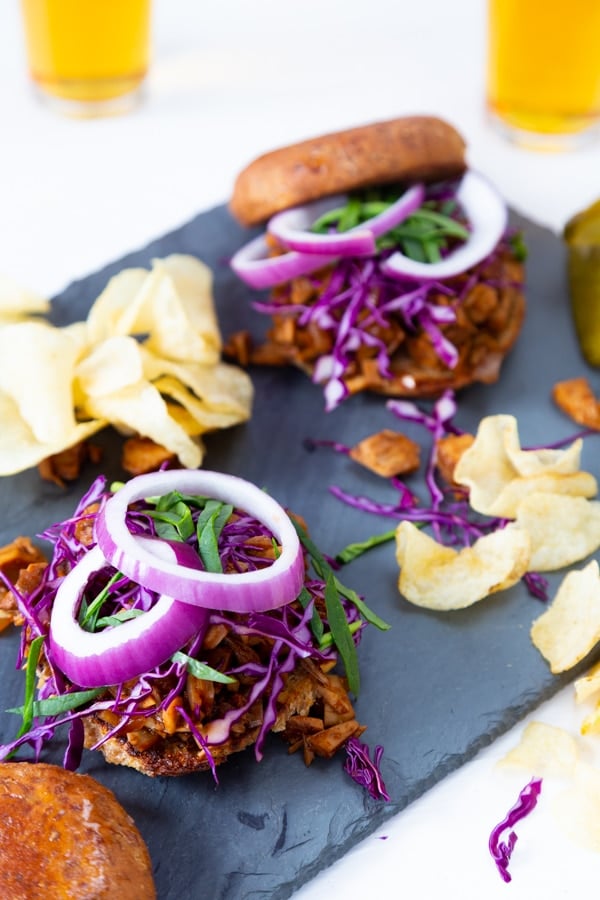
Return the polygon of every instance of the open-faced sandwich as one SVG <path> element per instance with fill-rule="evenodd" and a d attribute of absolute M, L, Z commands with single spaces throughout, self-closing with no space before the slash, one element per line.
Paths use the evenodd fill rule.
<path fill-rule="evenodd" d="M 0 758 L 6 759 L 27 743 L 39 750 L 61 728 L 69 733 L 65 766 L 76 769 L 83 747 L 100 749 L 109 762 L 130 766 L 148 775 L 177 775 L 215 767 L 237 751 L 253 745 L 260 760 L 268 732 L 278 732 L 310 762 L 315 755 L 329 757 L 346 746 L 351 776 L 361 780 L 361 759 L 370 765 L 350 696 L 358 691 L 357 645 L 366 622 L 385 628 L 355 592 L 343 586 L 328 560 L 313 546 L 304 526 L 261 489 L 237 477 L 203 470 L 170 470 L 139 476 L 110 490 L 102 476 L 95 481 L 69 519 L 53 526 L 42 536 L 54 546 L 48 563 L 24 538 L 0 552 L 0 604 L 6 623 L 11 617 L 23 627 L 19 663 L 25 670 L 25 699 L 20 711 L 23 721 L 15 740 L 1 748 Z M 369 775 L 370 790 L 378 783 Z"/>
<path fill-rule="evenodd" d="M 251 287 L 272 292 L 254 305 L 273 319 L 265 342 L 256 344 L 246 332 L 232 335 L 225 351 L 242 363 L 298 365 L 325 388 L 326 408 L 333 409 L 346 395 L 367 390 L 398 396 L 438 396 L 444 389 L 459 389 L 473 382 L 495 382 L 503 360 L 518 336 L 524 318 L 523 249 L 519 237 L 509 231 L 506 205 L 487 180 L 467 167 L 464 140 L 450 124 L 433 117 L 420 116 L 384 121 L 312 139 L 262 155 L 243 170 L 235 182 L 229 210 L 242 225 L 267 227 L 232 257 L 232 269 Z"/>

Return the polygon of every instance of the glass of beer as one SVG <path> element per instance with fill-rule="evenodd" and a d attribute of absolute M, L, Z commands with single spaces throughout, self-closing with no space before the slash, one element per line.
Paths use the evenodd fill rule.
<path fill-rule="evenodd" d="M 539 149 L 559 150 L 575 148 L 598 134 L 600 119 L 600 0 L 488 0 L 487 107 L 493 124 L 517 144 Z"/>
<path fill-rule="evenodd" d="M 151 0 L 21 0 L 26 43 L 31 78 L 39 96 L 52 106 L 72 115 L 93 116 L 125 112 L 132 108 L 139 99 L 149 63 L 150 44 Z"/>

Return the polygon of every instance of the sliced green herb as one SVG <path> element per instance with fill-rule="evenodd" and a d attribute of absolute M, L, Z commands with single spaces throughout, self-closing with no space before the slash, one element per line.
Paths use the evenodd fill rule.
<path fill-rule="evenodd" d="M 17 738 L 27 733 L 30 729 L 32 725 L 34 716 L 34 698 L 36 682 L 37 668 L 44 640 L 43 636 L 38 636 L 30 644 L 25 671 L 25 682 L 24 701 L 23 705 L 20 709 L 20 713 L 22 717 L 21 725 L 17 733 Z"/>
<path fill-rule="evenodd" d="M 351 589 L 342 584 L 336 578 L 336 586 L 340 594 L 346 598 L 350 602 L 354 605 L 365 621 L 383 631 L 389 630 L 391 626 L 378 616 L 353 589 Z"/>
<path fill-rule="evenodd" d="M 194 524 L 190 507 L 184 500 L 179 492 L 172 492 L 159 499 L 154 510 L 150 509 L 145 512 L 155 521 L 156 534 L 163 540 L 185 541 L 194 534 Z"/>
<path fill-rule="evenodd" d="M 324 633 L 319 643 L 319 650 L 325 650 L 332 646 L 334 639 L 331 631 Z M 364 623 L 361 620 L 357 620 L 349 624 L 349 629 L 351 634 L 356 633 L 361 628 Z"/>
<path fill-rule="evenodd" d="M 114 614 L 96 619 L 96 630 L 102 628 L 110 626 L 116 626 L 120 625 L 124 622 L 140 616 L 144 614 L 144 611 L 139 609 L 122 609 Z"/>
<path fill-rule="evenodd" d="M 88 690 L 73 692 L 32 702 L 31 707 L 32 713 L 32 717 L 45 717 L 56 716 L 76 709 L 95 699 L 107 689 L 104 688 L 96 688 Z M 24 716 L 25 706 L 7 709 L 6 712 L 18 714 Z"/>
<path fill-rule="evenodd" d="M 196 524 L 196 529 L 199 554 L 206 569 L 211 572 L 223 572 L 218 546 L 218 540 L 223 527 L 233 512 L 233 505 L 212 499 L 207 501 L 205 506 L 200 515 Z"/>
<path fill-rule="evenodd" d="M 433 201 L 427 201 L 404 221 L 376 240 L 378 250 L 400 248 L 405 255 L 418 262 L 431 263 L 438 262 L 447 246 L 447 239 L 466 241 L 469 236 L 469 230 L 455 218 L 458 208 L 455 200 L 447 200 L 440 204 Z M 386 199 L 386 192 L 369 191 L 359 195 L 350 195 L 346 205 L 326 213 L 313 224 L 311 230 L 318 233 L 325 233 L 333 228 L 341 232 L 357 226 L 383 212 L 392 205 L 396 198 Z"/>
<path fill-rule="evenodd" d="M 379 630 L 387 630 L 391 627 L 375 614 L 356 592 L 344 585 L 334 575 L 336 586 L 340 594 L 352 603 L 369 624 L 374 624 Z M 325 572 L 329 570 L 334 571 L 324 557 L 299 523 L 292 519 L 295 528 L 303 545 L 309 554 L 316 573 L 325 581 Z"/>
<path fill-rule="evenodd" d="M 341 595 L 354 605 L 364 620 L 382 630 L 388 630 L 390 626 L 374 613 L 356 592 L 343 585 L 335 575 L 331 566 L 298 522 L 292 519 L 300 540 L 310 557 L 315 572 L 325 582 L 326 590 L 325 594 L 327 617 L 333 642 L 338 650 L 346 672 L 350 689 L 357 694 L 359 683 L 358 668 L 356 650 L 349 625 L 340 599 Z"/>
<path fill-rule="evenodd" d="M 333 571 L 328 567 L 325 573 L 325 604 L 330 632 L 332 641 L 335 645 L 343 662 L 350 691 L 358 696 L 360 688 L 360 679 L 357 652 L 348 621 L 338 591 Z"/>
<path fill-rule="evenodd" d="M 522 262 L 526 261 L 528 254 L 528 250 L 523 233 L 519 231 L 510 235 L 508 239 L 513 253 L 517 261 Z"/>
<path fill-rule="evenodd" d="M 315 605 L 314 605 L 311 620 L 311 630 L 317 642 L 321 642 L 324 632 L 324 626 Z M 298 600 L 304 609 L 306 609 L 312 598 L 306 587 L 303 587 L 298 597 Z"/>
<path fill-rule="evenodd" d="M 81 627 L 92 632 L 97 629 L 97 622 L 101 608 L 108 598 L 111 589 L 115 583 L 123 577 L 121 572 L 116 572 L 110 579 L 104 587 L 91 602 L 84 601 L 81 606 L 79 618 Z"/>
<path fill-rule="evenodd" d="M 352 543 L 343 548 L 335 557 L 337 562 L 343 564 L 347 564 L 372 548 L 388 542 L 394 540 L 396 532 L 395 528 L 378 535 L 372 536 L 364 541 Z"/>
<path fill-rule="evenodd" d="M 186 654 L 181 651 L 177 651 L 171 658 L 173 662 L 185 665 L 189 673 L 198 679 L 228 684 L 236 683 L 236 679 L 229 676 L 213 668 L 206 664 L 202 663 Z"/>
<path fill-rule="evenodd" d="M 362 208 L 362 203 L 358 197 L 350 196 L 346 205 L 342 210 L 338 223 L 338 230 L 343 232 L 357 226 L 361 222 Z"/>

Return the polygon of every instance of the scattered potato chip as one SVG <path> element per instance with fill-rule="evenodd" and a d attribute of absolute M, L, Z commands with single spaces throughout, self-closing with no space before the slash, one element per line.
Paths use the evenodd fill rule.
<path fill-rule="evenodd" d="M 582 735 L 593 734 L 600 734 L 600 701 L 596 704 L 596 708 L 589 715 L 585 717 L 581 725 L 580 730 Z"/>
<path fill-rule="evenodd" d="M 135 433 L 165 448 L 168 455 L 175 453 L 185 467 L 197 467 L 205 454 L 201 434 L 248 420 L 252 410 L 253 386 L 249 376 L 239 368 L 220 362 L 221 338 L 212 295 L 212 271 L 195 257 L 177 254 L 153 262 L 151 272 L 141 268 L 125 269 L 110 280 L 91 308 L 86 321 L 59 328 L 39 320 L 0 325 L 0 412 L 4 413 L 0 449 L 0 474 L 13 474 L 71 448 L 109 424 L 126 434 Z M 47 306 L 30 303 L 31 308 L 46 310 Z M 2 284 L 0 280 L 0 320 L 2 313 Z"/>
<path fill-rule="evenodd" d="M 419 467 L 420 461 L 420 446 L 402 433 L 389 429 L 385 429 L 377 433 L 369 436 L 350 449 L 349 456 L 355 461 L 377 474 L 387 478 L 416 471 Z"/>
<path fill-rule="evenodd" d="M 571 570 L 563 579 L 549 608 L 533 622 L 530 634 L 533 643 L 549 663 L 551 671 L 555 674 L 568 670 L 584 659 L 600 640 L 600 571 L 596 560 L 592 560 L 585 568 L 578 570 Z"/>
<path fill-rule="evenodd" d="M 569 777 L 573 775 L 578 757 L 578 749 L 574 738 L 564 729 L 534 720 L 526 726 L 522 734 L 519 744 L 507 753 L 498 763 L 498 767 L 518 767 L 538 776 L 553 775 L 561 777 Z"/>
<path fill-rule="evenodd" d="M 600 853 L 600 770 L 580 760 L 575 768 L 573 785 L 568 787 L 552 800 L 552 812 L 558 824 L 567 836 L 577 844 Z"/>
<path fill-rule="evenodd" d="M 516 522 L 529 533 L 531 540 L 531 554 L 530 567 L 532 571 L 541 572 L 552 571 L 566 567 L 580 561 L 600 547 L 600 502 L 566 495 L 533 493 L 526 496 L 520 503 L 517 509 Z"/>
<path fill-rule="evenodd" d="M 535 492 L 568 494 L 573 496 L 592 497 L 597 493 L 597 481 L 590 473 L 579 471 L 581 448 L 581 440 L 576 441 L 564 450 L 541 449 L 537 450 L 521 450 L 519 441 L 516 418 L 507 414 L 482 418 L 474 443 L 461 456 L 454 470 L 454 478 L 457 483 L 469 489 L 469 501 L 472 508 L 480 513 L 508 518 L 515 518 L 519 504 L 527 494 Z"/>
<path fill-rule="evenodd" d="M 590 429 L 600 430 L 600 404 L 594 394 L 587 378 L 579 377 L 559 382 L 555 384 L 552 391 L 552 397 L 557 406 L 575 422 Z"/>
<path fill-rule="evenodd" d="M 409 522 L 403 520 L 396 530 L 396 559 L 401 569 L 398 584 L 401 594 L 412 604 L 436 610 L 453 610 L 465 608 L 495 592 L 503 590 L 515 584 L 527 571 L 530 553 L 529 535 L 514 523 L 478 539 L 472 546 L 458 551 L 440 544 Z"/>
<path fill-rule="evenodd" d="M 600 662 L 598 662 L 583 676 L 577 679 L 574 683 L 576 699 L 577 703 L 581 703 L 589 699 L 600 692 Z"/>
<path fill-rule="evenodd" d="M 8 276 L 0 274 L 0 323 L 18 321 L 33 315 L 47 314 L 51 305 L 46 299 L 35 293 L 27 290 L 20 286 Z"/>

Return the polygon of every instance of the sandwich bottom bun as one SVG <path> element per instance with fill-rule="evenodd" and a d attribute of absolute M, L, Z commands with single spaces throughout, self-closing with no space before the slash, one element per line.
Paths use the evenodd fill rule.
<path fill-rule="evenodd" d="M 99 898 L 127 897 L 131 900 L 154 900 L 156 895 L 149 852 L 133 821 L 111 791 L 89 776 L 70 772 L 52 764 L 0 762 L 0 897 L 10 900 L 31 900 L 42 897 L 46 900 L 95 900 Z"/>

